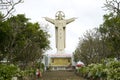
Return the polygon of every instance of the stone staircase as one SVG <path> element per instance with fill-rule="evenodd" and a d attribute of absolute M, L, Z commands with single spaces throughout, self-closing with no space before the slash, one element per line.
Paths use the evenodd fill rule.
<path fill-rule="evenodd" d="M 62 70 L 64 71 L 50 71 L 44 72 L 41 80 L 85 80 L 75 74 L 74 71 L 66 71 Z"/>

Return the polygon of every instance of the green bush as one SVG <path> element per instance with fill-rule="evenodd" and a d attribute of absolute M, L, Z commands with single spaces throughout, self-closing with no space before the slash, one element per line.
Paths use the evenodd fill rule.
<path fill-rule="evenodd" d="M 18 76 L 19 72 L 19 68 L 16 66 L 12 64 L 11 65 L 1 64 L 0 65 L 0 80 L 11 80 L 12 77 L 17 76 Z"/>
<path fill-rule="evenodd" d="M 103 63 L 99 64 L 91 64 L 85 67 L 81 67 L 79 71 L 80 73 L 81 75 L 82 73 L 82 76 L 88 79 L 95 80 L 120 80 L 120 61 L 119 61 L 112 59 L 107 59 L 109 60 L 105 60 Z M 104 63 L 105 62 L 107 63 Z"/>
<path fill-rule="evenodd" d="M 107 76 L 108 74 L 107 79 L 108 80 L 112 79 L 116 80 L 120 80 L 120 61 L 111 60 L 111 61 L 106 64 L 106 66 L 108 70 L 107 71 Z"/>
<path fill-rule="evenodd" d="M 16 66 L 12 64 L 9 65 L 5 64 L 0 64 L 0 80 L 11 80 L 13 76 L 14 77 L 18 77 L 18 79 L 24 79 L 22 78 L 27 77 L 31 78 L 35 76 L 35 72 L 36 70 L 32 68 L 23 70 L 20 70 L 19 67 Z"/>

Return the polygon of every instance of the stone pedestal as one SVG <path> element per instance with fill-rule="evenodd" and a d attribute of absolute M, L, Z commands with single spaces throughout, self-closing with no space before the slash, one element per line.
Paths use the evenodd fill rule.
<path fill-rule="evenodd" d="M 50 59 L 49 66 L 50 66 L 52 70 L 67 70 L 67 67 L 71 65 L 72 67 L 72 60 L 73 62 L 72 55 L 73 54 L 64 54 L 66 53 L 62 54 L 57 54 L 59 53 L 50 55 Z"/>

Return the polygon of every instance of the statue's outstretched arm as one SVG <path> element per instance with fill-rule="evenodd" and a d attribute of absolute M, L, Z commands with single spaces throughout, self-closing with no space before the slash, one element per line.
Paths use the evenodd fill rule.
<path fill-rule="evenodd" d="M 50 22 L 50 23 L 54 24 L 54 19 L 48 18 L 49 17 L 44 17 L 46 21 Z"/>
<path fill-rule="evenodd" d="M 66 20 L 66 24 L 68 24 L 74 21 L 76 21 L 74 20 L 78 18 L 71 18 Z"/>

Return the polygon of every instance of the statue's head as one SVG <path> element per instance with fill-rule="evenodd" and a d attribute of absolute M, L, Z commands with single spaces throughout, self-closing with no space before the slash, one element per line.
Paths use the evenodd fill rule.
<path fill-rule="evenodd" d="M 61 11 L 58 11 L 55 16 L 57 20 L 63 20 L 65 18 L 65 14 Z"/>

